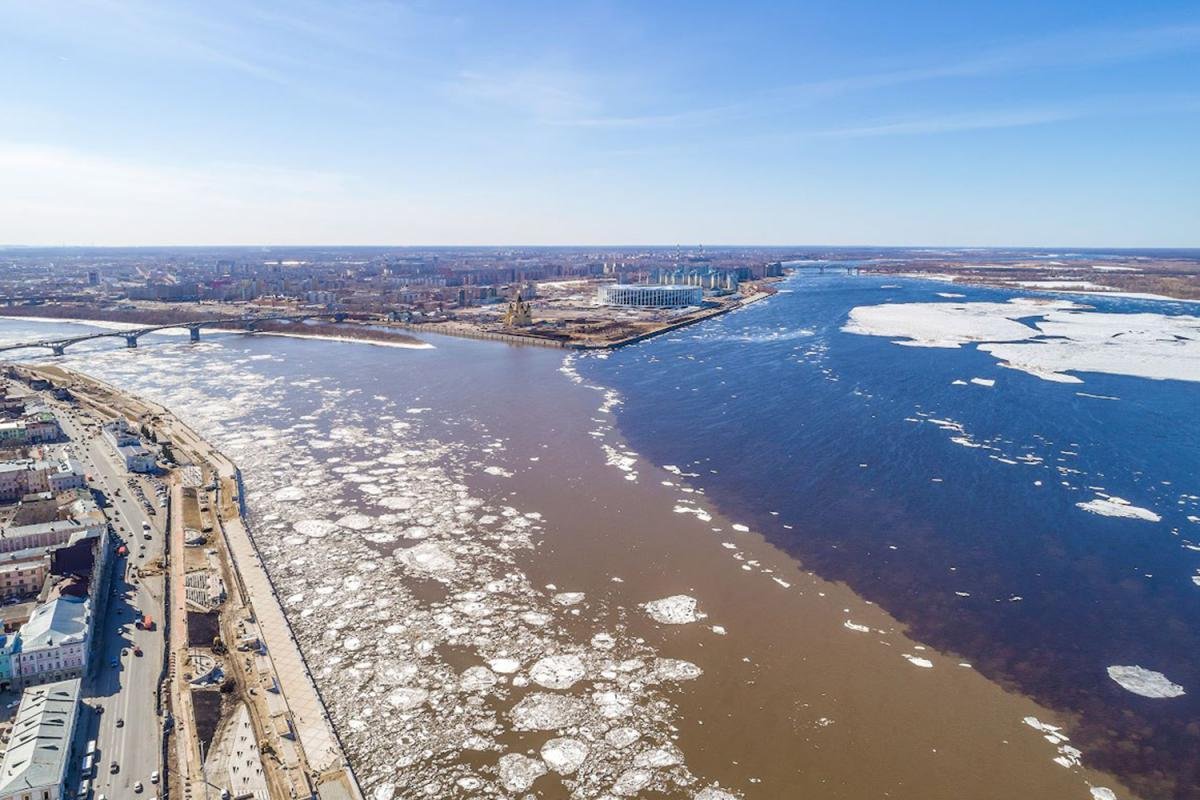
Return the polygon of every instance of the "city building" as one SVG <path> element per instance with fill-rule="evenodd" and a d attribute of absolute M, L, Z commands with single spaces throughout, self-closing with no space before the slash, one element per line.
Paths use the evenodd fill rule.
<path fill-rule="evenodd" d="M 57 419 L 53 413 L 43 408 L 26 409 L 19 419 L 0 422 L 0 447 L 10 447 L 56 441 L 63 435 Z"/>
<path fill-rule="evenodd" d="M 12 656 L 12 669 L 14 681 L 19 685 L 26 686 L 81 677 L 86 669 L 88 658 L 88 642 L 90 627 L 90 603 L 88 598 L 62 594 L 36 608 L 29 620 L 20 629 L 18 642 Z"/>
<path fill-rule="evenodd" d="M 697 306 L 702 303 L 703 289 L 699 286 L 658 285 L 642 284 L 612 284 L 599 287 L 598 300 L 602 305 L 619 306 L 665 308 L 680 308 L 690 306 Z"/>
<path fill-rule="evenodd" d="M 145 446 L 140 438 L 123 418 L 104 424 L 102 434 L 112 447 L 128 472 L 153 472 L 156 467 L 156 454 Z"/>
<path fill-rule="evenodd" d="M 107 531 L 107 520 L 97 507 L 93 498 L 84 490 L 75 490 L 56 497 L 33 495 L 14 508 L 6 509 L 6 517 L 0 521 L 0 554 L 21 551 L 33 548 L 54 548 L 69 544 L 83 538 L 97 538 L 104 542 Z"/>
<path fill-rule="evenodd" d="M 505 325 L 511 327 L 523 327 L 532 325 L 531 306 L 522 296 L 522 292 L 518 291 L 515 297 L 509 301 L 503 320 Z"/>
<path fill-rule="evenodd" d="M 34 548 L 33 549 L 0 555 L 0 599 L 33 595 L 40 591 L 50 573 L 50 554 L 46 549 Z"/>
<path fill-rule="evenodd" d="M 16 634 L 0 633 L 0 691 L 6 691 L 12 686 L 14 681 L 12 665 L 12 656 L 19 640 Z"/>
<path fill-rule="evenodd" d="M 38 458 L 12 459 L 0 462 L 0 503 L 11 503 L 28 494 L 47 492 L 55 493 L 85 487 L 86 475 L 81 463 L 70 457 L 64 448 L 54 455 L 40 452 Z"/>
<path fill-rule="evenodd" d="M 68 793 L 66 786 L 67 771 L 74 753 L 73 742 L 78 715 L 81 681 L 73 679 L 30 688 L 23 692 L 3 759 L 0 763 L 0 800 L 62 800 Z"/>

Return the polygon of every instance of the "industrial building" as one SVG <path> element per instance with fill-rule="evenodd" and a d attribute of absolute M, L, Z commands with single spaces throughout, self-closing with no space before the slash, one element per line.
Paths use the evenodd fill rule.
<path fill-rule="evenodd" d="M 703 289 L 699 286 L 635 284 L 612 284 L 599 287 L 597 301 L 603 305 L 656 308 L 681 308 L 691 306 L 698 306 L 702 303 Z"/>

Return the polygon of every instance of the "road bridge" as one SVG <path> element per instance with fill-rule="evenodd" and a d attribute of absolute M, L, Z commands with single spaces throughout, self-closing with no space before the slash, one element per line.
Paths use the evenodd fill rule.
<path fill-rule="evenodd" d="M 56 356 L 64 355 L 67 347 L 86 341 L 105 338 L 124 338 L 127 348 L 136 348 L 141 337 L 147 334 L 168 329 L 185 329 L 189 331 L 190 341 L 197 342 L 201 337 L 201 329 L 219 327 L 237 327 L 253 333 L 260 324 L 268 322 L 298 322 L 310 319 L 331 319 L 336 322 L 344 321 L 348 316 L 340 312 L 328 313 L 313 313 L 246 317 L 217 318 L 160 324 L 124 330 L 105 331 L 65 338 L 38 340 L 4 345 L 0 345 L 0 352 L 24 349 L 48 349 Z"/>

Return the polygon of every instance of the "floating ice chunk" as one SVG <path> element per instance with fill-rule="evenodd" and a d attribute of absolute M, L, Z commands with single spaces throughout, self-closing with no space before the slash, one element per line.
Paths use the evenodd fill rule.
<path fill-rule="evenodd" d="M 402 687 L 394 690 L 387 695 L 387 701 L 392 707 L 402 711 L 415 709 L 425 703 L 428 698 L 428 691 L 424 689 L 415 687 Z"/>
<path fill-rule="evenodd" d="M 436 542 L 424 542 L 413 547 L 398 550 L 396 554 L 401 563 L 413 570 L 424 573 L 432 573 L 439 574 L 453 571 L 456 567 L 457 563 L 453 556 L 448 553 Z"/>
<path fill-rule="evenodd" d="M 580 723 L 586 711 L 582 700 L 574 696 L 535 692 L 528 695 L 509 711 L 515 729 L 523 731 L 540 730 L 553 730 Z"/>
<path fill-rule="evenodd" d="M 529 625 L 536 627 L 542 627 L 549 623 L 552 619 L 550 615 L 541 612 L 533 611 L 528 611 L 521 614 L 520 618 Z"/>
<path fill-rule="evenodd" d="M 1033 716 L 1027 716 L 1023 718 L 1024 724 L 1044 734 L 1060 735 L 1061 728 L 1041 721 L 1037 718 Z"/>
<path fill-rule="evenodd" d="M 933 663 L 929 660 L 922 657 L 915 656 L 908 654 L 903 654 L 904 658 L 914 665 L 923 668 L 933 668 Z"/>
<path fill-rule="evenodd" d="M 989 388 L 995 385 L 995 379 L 987 379 L 974 377 L 969 380 L 973 384 Z"/>
<path fill-rule="evenodd" d="M 677 748 L 668 745 L 641 751 L 634 757 L 634 767 L 663 768 L 680 764 L 683 760 L 682 755 Z"/>
<path fill-rule="evenodd" d="M 293 525 L 294 530 L 298 533 L 313 538 L 321 538 L 326 536 L 337 528 L 337 524 L 328 520 L 316 519 L 306 519 L 298 522 Z"/>
<path fill-rule="evenodd" d="M 372 518 L 363 514 L 350 514 L 337 519 L 336 525 L 353 530 L 364 530 L 373 524 Z"/>
<path fill-rule="evenodd" d="M 498 772 L 501 783 L 510 792 L 523 792 L 529 789 L 537 779 L 548 772 L 546 767 L 541 760 L 530 758 L 524 755 L 516 753 L 510 753 L 500 757 L 498 764 Z"/>
<path fill-rule="evenodd" d="M 568 689 L 584 677 L 586 673 L 586 668 L 582 660 L 578 655 L 570 654 L 563 654 L 544 657 L 536 662 L 530 669 L 530 678 L 539 685 L 551 689 Z"/>
<path fill-rule="evenodd" d="M 540 755 L 550 769 L 561 775 L 573 774 L 585 760 L 589 750 L 588 746 L 578 739 L 563 737 L 548 740 L 541 748 Z"/>
<path fill-rule="evenodd" d="M 465 691 L 479 691 L 491 689 L 497 682 L 497 676 L 485 666 L 477 665 L 468 668 L 461 674 L 459 684 L 461 689 Z"/>
<path fill-rule="evenodd" d="M 1107 672 L 1110 678 L 1128 691 L 1147 698 L 1172 698 L 1184 695 L 1185 691 L 1183 687 L 1170 681 L 1164 674 L 1138 666 L 1123 666 L 1115 665 L 1107 668 Z"/>
<path fill-rule="evenodd" d="M 637 768 L 631 768 L 622 772 L 613 785 L 611 790 L 613 794 L 620 796 L 629 796 L 637 794 L 653 780 L 653 772 L 647 769 Z"/>
<path fill-rule="evenodd" d="M 690 596 L 680 594 L 642 604 L 643 607 L 652 619 L 662 624 L 684 624 L 696 621 L 699 618 L 696 613 L 697 601 Z"/>
<path fill-rule="evenodd" d="M 605 632 L 601 632 L 594 635 L 591 640 L 592 647 L 599 650 L 610 650 L 615 646 L 616 642 L 613 636 Z"/>
<path fill-rule="evenodd" d="M 868 626 L 855 623 L 850 620 L 846 620 L 844 623 L 844 627 L 848 629 L 860 632 L 868 632 L 871 630 Z"/>
<path fill-rule="evenodd" d="M 272 494 L 273 499 L 280 502 L 293 502 L 300 501 L 306 498 L 308 494 L 304 489 L 299 487 L 289 486 L 278 490 Z"/>
<path fill-rule="evenodd" d="M 415 678 L 420 670 L 412 661 L 398 661 L 380 665 L 377 674 L 380 681 L 387 685 L 401 685 Z"/>
<path fill-rule="evenodd" d="M 1077 507 L 1091 513 L 1107 516 L 1142 520 L 1153 522 L 1159 522 L 1162 517 L 1148 509 L 1134 506 L 1127 501 L 1119 497 L 1113 496 L 1108 498 L 1096 498 L 1091 501 L 1076 503 Z"/>
<path fill-rule="evenodd" d="M 1090 793 L 1093 799 L 1094 800 L 1117 800 L 1117 795 L 1112 790 L 1105 787 L 1090 787 Z"/>
<path fill-rule="evenodd" d="M 730 526 L 733 530 L 741 532 L 747 532 L 751 529 L 749 527 L 743 524 L 739 523 L 735 523 Z"/>
<path fill-rule="evenodd" d="M 585 597 L 584 592 L 562 592 L 553 595 L 553 602 L 561 606 L 572 606 L 582 601 Z"/>
<path fill-rule="evenodd" d="M 689 661 L 669 658 L 656 658 L 653 669 L 656 676 L 662 680 L 674 681 L 691 680 L 699 677 L 703 672 L 701 668 Z"/>
<path fill-rule="evenodd" d="M 721 635 L 726 635 L 727 631 L 723 626 L 717 625 L 713 625 L 711 628 L 714 634 Z"/>
<path fill-rule="evenodd" d="M 514 673 L 520 669 L 521 664 L 519 660 L 511 658 L 501 657 L 489 659 L 488 665 L 494 672 L 502 674 L 509 674 Z"/>
<path fill-rule="evenodd" d="M 356 637 L 347 637 L 342 644 L 343 648 L 347 651 L 353 652 L 361 649 L 362 643 L 360 639 Z"/>
<path fill-rule="evenodd" d="M 702 790 L 695 795 L 693 800 L 738 800 L 738 796 L 725 791 L 716 786 L 711 786 Z"/>
<path fill-rule="evenodd" d="M 593 693 L 592 699 L 602 716 L 608 719 L 614 719 L 626 716 L 632 712 L 634 705 L 634 699 L 626 693 L 614 691 L 598 691 Z"/>
<path fill-rule="evenodd" d="M 488 466 L 483 469 L 484 472 L 490 475 L 507 478 L 512 477 L 514 473 L 499 466 Z"/>
<path fill-rule="evenodd" d="M 605 742 L 615 749 L 623 749 L 640 738 L 641 734 L 636 728 L 625 726 L 611 728 L 605 735 Z"/>

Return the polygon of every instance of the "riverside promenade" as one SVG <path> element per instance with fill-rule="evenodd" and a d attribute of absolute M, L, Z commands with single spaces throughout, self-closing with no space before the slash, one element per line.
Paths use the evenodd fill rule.
<path fill-rule="evenodd" d="M 174 444 L 194 452 L 217 472 L 222 498 L 218 505 L 230 503 L 237 513 L 219 515 L 220 524 L 244 599 L 252 610 L 267 651 L 267 655 L 278 683 L 306 762 L 322 797 L 359 799 L 361 794 L 311 675 L 284 613 L 274 586 L 263 565 L 241 515 L 240 471 L 230 460 L 163 409 L 164 420 L 169 420 L 168 435 Z"/>
<path fill-rule="evenodd" d="M 299 759 L 292 759 L 281 753 L 285 769 L 300 768 L 304 773 L 302 780 L 290 779 L 291 790 L 277 798 L 302 797 L 307 790 L 324 800 L 362 800 L 361 791 L 281 606 L 278 595 L 262 563 L 243 518 L 240 473 L 236 465 L 161 405 L 128 395 L 106 383 L 60 367 L 24 368 L 59 385 L 69 386 L 78 399 L 109 417 L 123 416 L 152 430 L 160 441 L 170 441 L 172 448 L 191 457 L 197 465 L 215 472 L 219 502 L 213 504 L 220 529 L 243 603 L 248 606 L 265 647 L 270 676 L 278 691 L 272 704 L 285 706 L 292 738 L 299 744 Z M 176 564 L 181 564 L 182 531 L 173 531 Z M 183 749 L 189 762 L 195 762 L 195 743 L 185 741 Z M 184 626 L 181 622 L 175 633 L 183 634 Z M 188 714 L 188 708 L 176 709 Z"/>

